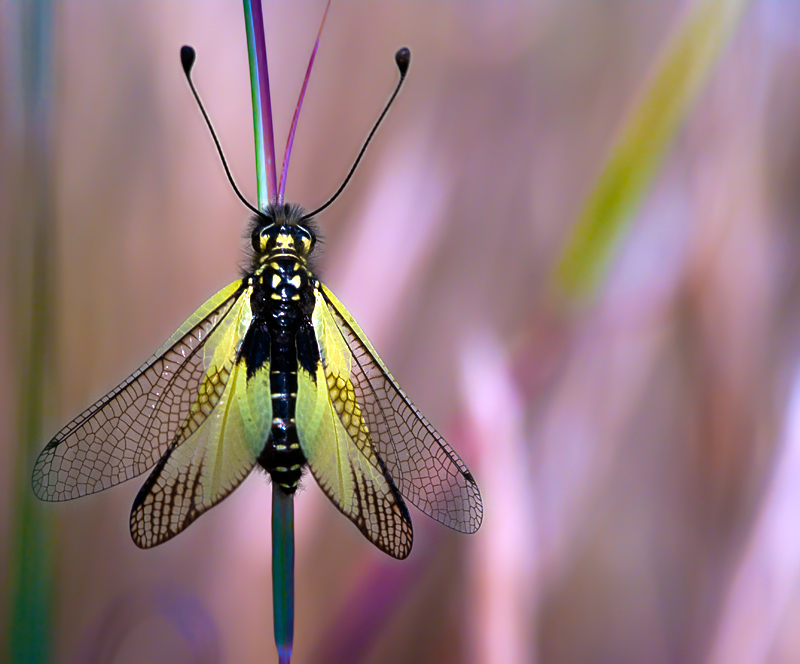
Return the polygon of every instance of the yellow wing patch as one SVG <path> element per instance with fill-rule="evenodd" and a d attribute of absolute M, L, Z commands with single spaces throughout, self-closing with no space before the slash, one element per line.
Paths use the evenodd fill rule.
<path fill-rule="evenodd" d="M 482 520 L 483 508 L 480 493 L 473 477 L 461 459 L 407 397 L 386 368 L 360 327 L 335 296 L 323 285 L 319 285 L 314 316 L 323 322 L 325 349 L 336 346 L 335 353 L 347 356 L 338 365 L 341 376 L 347 376 L 369 433 L 369 444 L 405 499 L 436 520 L 458 531 L 470 533 L 477 530 Z"/>
<path fill-rule="evenodd" d="M 410 517 L 399 493 L 372 447 L 368 429 L 360 410 L 349 375 L 350 367 L 350 354 L 326 307 L 318 300 L 313 319 L 322 358 L 314 377 L 301 369 L 298 373 L 298 390 L 296 406 L 299 440 L 310 469 L 321 488 L 336 506 L 380 549 L 397 558 L 405 558 L 410 551 L 413 537 Z"/>
<path fill-rule="evenodd" d="M 176 535 L 204 512 L 230 494 L 250 472 L 268 437 L 272 418 L 268 364 L 261 367 L 249 381 L 245 364 L 237 362 L 238 351 L 251 318 L 250 297 L 241 297 L 220 342 L 206 354 L 207 371 L 186 419 L 168 452 L 162 457 L 135 500 L 130 519 L 131 533 L 136 544 L 144 548 L 154 546 Z"/>

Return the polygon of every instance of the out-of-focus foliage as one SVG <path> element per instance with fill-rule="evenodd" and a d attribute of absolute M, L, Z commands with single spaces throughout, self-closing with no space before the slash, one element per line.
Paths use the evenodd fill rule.
<path fill-rule="evenodd" d="M 695 3 L 690 12 L 676 27 L 676 34 L 667 39 L 665 53 L 655 63 L 647 87 L 628 117 L 624 117 L 619 138 L 579 216 L 557 268 L 556 275 L 562 287 L 572 295 L 584 295 L 598 284 L 617 242 L 649 189 L 667 150 L 671 147 L 676 131 L 681 127 L 687 112 L 727 44 L 747 3 L 742 0 L 704 0 Z"/>
<path fill-rule="evenodd" d="M 8 73 L 18 82 L 18 93 L 6 108 L 9 118 L 16 116 L 18 132 L 9 143 L 17 148 L 20 158 L 6 173 L 8 203 L 3 217 L 17 222 L 9 228 L 6 273 L 13 288 L 2 297 L 12 311 L 3 335 L 13 349 L 11 362 L 3 362 L 7 379 L 18 389 L 10 401 L 15 444 L 5 461 L 11 472 L 6 486 L 12 507 L 9 526 L 3 528 L 9 547 L 0 554 L 0 560 L 6 561 L 0 583 L 8 599 L 0 610 L 0 659 L 35 664 L 51 661 L 53 654 L 53 565 L 50 524 L 40 503 L 31 494 L 28 459 L 35 453 L 43 437 L 43 414 L 46 402 L 53 397 L 52 380 L 56 331 L 52 323 L 54 312 L 56 242 L 53 193 L 52 50 L 52 3 L 47 0 L 36 0 L 19 5 L 13 19 L 18 58 L 12 61 L 18 66 Z"/>
<path fill-rule="evenodd" d="M 800 656 L 799 442 L 800 377 L 800 201 L 796 174 L 800 165 L 800 7 L 790 2 L 653 2 L 382 2 L 333 2 L 298 129 L 287 197 L 307 206 L 319 205 L 337 186 L 395 82 L 394 50 L 408 44 L 414 53 L 407 86 L 343 198 L 319 219 L 326 240 L 321 274 L 366 330 L 399 381 L 473 469 L 485 499 L 485 524 L 474 537 L 458 536 L 414 512 L 415 550 L 400 564 L 374 551 L 308 480 L 297 500 L 297 613 L 294 662 L 632 662 L 795 662 Z M 108 2 L 59 3 L 54 27 L 54 298 L 58 361 L 47 374 L 62 395 L 43 404 L 45 437 L 130 372 L 206 297 L 236 276 L 246 213 L 230 191 L 180 70 L 178 49 L 189 42 L 199 50 L 194 74 L 240 184 L 255 199 L 246 47 L 241 6 L 228 2 Z M 141 552 L 130 543 L 126 517 L 140 480 L 74 503 L 45 507 L 57 525 L 56 661 L 249 662 L 271 657 L 269 486 L 256 475 L 230 498 L 166 546 Z M 0 366 L 13 366 L 11 240 L 25 199 L 9 178 L 24 162 L 13 72 L 19 55 L 8 3 L 0 5 L 0 299 Z M 265 3 L 277 140 L 282 145 L 324 4 Z M 591 284 L 593 296 L 577 311 L 552 294 L 553 274 L 592 205 L 609 163 L 633 158 L 645 165 L 607 219 L 614 241 L 594 244 L 588 276 L 562 281 Z M 14 428 L 19 378 L 7 370 L 0 382 L 0 568 L 8 570 L 12 475 L 23 450 Z M 691 34 L 699 35 L 698 65 L 666 79 L 678 92 L 662 103 L 647 94 L 670 61 Z M 652 151 L 621 151 L 633 128 L 660 136 Z"/>

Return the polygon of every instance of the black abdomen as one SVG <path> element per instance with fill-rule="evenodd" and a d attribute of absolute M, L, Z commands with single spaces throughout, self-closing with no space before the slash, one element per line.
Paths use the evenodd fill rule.
<path fill-rule="evenodd" d="M 258 463 L 269 472 L 273 480 L 289 493 L 295 492 L 306 459 L 300 448 L 295 419 L 295 410 L 297 387 L 297 354 L 293 339 L 288 343 L 273 342 L 271 346 L 270 381 L 273 420 L 267 444 L 258 459 Z"/>
<path fill-rule="evenodd" d="M 306 459 L 300 447 L 295 414 L 298 385 L 297 369 L 307 370 L 308 360 L 307 339 L 309 330 L 313 333 L 311 319 L 314 298 L 309 273 L 294 256 L 281 256 L 267 262 L 258 279 L 252 302 L 258 302 L 258 317 L 268 332 L 269 345 L 270 388 L 272 403 L 272 424 L 269 436 L 258 462 L 288 494 L 296 490 Z"/>

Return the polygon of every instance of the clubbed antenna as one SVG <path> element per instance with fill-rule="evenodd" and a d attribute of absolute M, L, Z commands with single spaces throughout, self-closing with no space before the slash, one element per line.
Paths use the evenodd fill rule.
<path fill-rule="evenodd" d="M 208 115 L 192 81 L 191 72 L 196 59 L 196 51 L 190 46 L 186 45 L 181 48 L 180 55 L 182 66 L 191 90 L 205 120 L 215 144 L 222 162 L 225 172 L 234 191 L 243 204 L 258 215 L 259 210 L 247 201 L 238 188 L 232 176 L 220 144 Z"/>
<path fill-rule="evenodd" d="M 353 175 L 370 142 L 394 101 L 397 96 L 404 81 L 409 67 L 411 54 L 409 48 L 403 47 L 395 53 L 395 61 L 400 73 L 400 79 L 394 91 L 368 136 L 347 176 L 339 188 L 329 200 L 320 207 L 310 213 L 305 215 L 301 220 L 305 220 L 317 214 L 331 205 L 344 189 Z"/>

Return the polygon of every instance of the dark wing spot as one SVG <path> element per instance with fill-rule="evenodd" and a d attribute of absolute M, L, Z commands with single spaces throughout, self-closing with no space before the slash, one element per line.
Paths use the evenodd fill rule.
<path fill-rule="evenodd" d="M 270 338 L 268 330 L 266 326 L 254 321 L 250 326 L 243 340 L 239 355 L 239 361 L 244 361 L 246 366 L 248 380 L 254 376 L 257 370 L 270 361 Z"/>
<path fill-rule="evenodd" d="M 320 360 L 320 355 L 315 332 L 313 325 L 308 321 L 301 324 L 297 331 L 296 337 L 297 355 L 299 366 L 311 375 L 312 380 L 316 383 L 316 376 L 317 370 Z"/>

